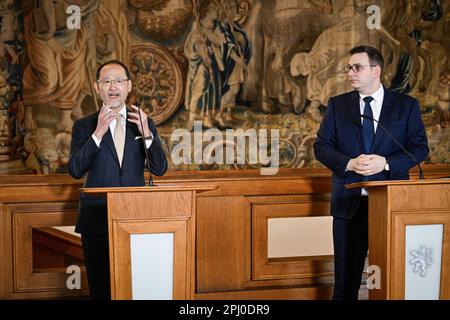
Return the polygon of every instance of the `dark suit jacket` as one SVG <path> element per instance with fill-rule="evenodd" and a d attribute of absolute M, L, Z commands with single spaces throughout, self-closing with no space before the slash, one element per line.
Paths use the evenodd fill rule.
<path fill-rule="evenodd" d="M 136 125 L 126 121 L 126 137 L 122 167 L 120 167 L 114 144 L 110 130 L 104 135 L 98 148 L 92 137 L 97 125 L 99 111 L 75 122 L 73 127 L 69 165 L 69 172 L 72 177 L 79 179 L 85 176 L 84 187 L 96 187 L 145 186 L 144 174 L 145 156 L 142 139 L 134 139 L 140 135 Z M 80 194 L 79 213 L 75 232 L 87 234 L 107 234 L 107 214 L 105 198 Z M 166 172 L 168 165 L 164 152 L 153 121 L 148 119 L 149 129 L 153 132 L 154 140 L 149 149 L 150 166 L 152 174 L 160 176 Z"/>
<path fill-rule="evenodd" d="M 351 219 L 357 212 L 361 195 L 361 189 L 345 189 L 344 184 L 363 181 L 363 176 L 351 171 L 345 171 L 348 161 L 364 153 L 360 112 L 359 93 L 354 91 L 330 98 L 327 110 L 317 134 L 317 140 L 314 146 L 315 158 L 332 171 L 331 214 L 335 217 Z M 420 113 L 420 108 L 417 100 L 409 96 L 392 92 L 384 88 L 384 98 L 379 121 L 413 156 L 420 163 L 428 157 L 428 146 L 426 134 Z M 409 169 L 416 165 L 401 149 L 378 125 L 370 154 L 384 156 L 389 164 L 390 169 L 368 177 L 368 181 L 381 180 L 394 180 L 409 179 Z"/>

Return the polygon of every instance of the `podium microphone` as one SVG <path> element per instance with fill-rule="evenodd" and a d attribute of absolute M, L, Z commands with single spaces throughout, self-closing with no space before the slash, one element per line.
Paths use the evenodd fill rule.
<path fill-rule="evenodd" d="M 143 124 L 141 113 L 141 109 L 140 107 L 141 101 L 138 101 L 137 105 L 138 109 L 138 112 L 141 126 L 143 145 L 144 151 L 145 153 L 147 166 L 146 166 L 149 173 L 149 187 L 153 186 L 153 180 L 150 167 L 150 163 L 148 151 L 146 147 L 146 142 L 147 140 L 152 141 L 154 138 L 152 133 L 150 130 L 150 135 L 149 137 L 145 137 L 144 135 Z"/>
<path fill-rule="evenodd" d="M 371 117 L 361 114 L 360 116 L 363 118 L 373 121 L 375 121 L 383 130 L 401 149 L 418 167 L 419 169 L 419 179 L 424 179 L 424 175 L 421 166 L 411 153 L 407 151 L 393 135 L 377 120 Z"/>

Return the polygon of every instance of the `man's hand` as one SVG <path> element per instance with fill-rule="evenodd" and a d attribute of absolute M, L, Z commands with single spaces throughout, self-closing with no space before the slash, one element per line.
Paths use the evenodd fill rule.
<path fill-rule="evenodd" d="M 136 124 L 139 131 L 142 136 L 147 138 L 151 136 L 151 132 L 148 126 L 148 117 L 146 113 L 140 108 L 137 107 L 133 105 L 130 106 L 137 112 L 128 112 L 128 121 L 132 122 L 132 123 Z M 142 125 L 141 127 L 141 122 L 138 111 L 140 112 L 142 120 Z M 143 127 L 143 131 L 145 132 L 142 132 L 142 126 Z"/>
<path fill-rule="evenodd" d="M 368 176 L 376 174 L 383 171 L 385 167 L 386 161 L 384 157 L 374 154 L 368 155 L 363 154 L 355 158 L 350 160 L 347 165 L 347 170 L 355 172 L 364 176 Z"/>
<path fill-rule="evenodd" d="M 109 130 L 109 126 L 112 120 L 113 120 L 117 117 L 118 113 L 113 111 L 109 112 L 108 112 L 111 106 L 107 105 L 103 105 L 99 113 L 97 125 L 96 129 L 94 133 L 98 140 L 101 140 L 104 134 Z"/>

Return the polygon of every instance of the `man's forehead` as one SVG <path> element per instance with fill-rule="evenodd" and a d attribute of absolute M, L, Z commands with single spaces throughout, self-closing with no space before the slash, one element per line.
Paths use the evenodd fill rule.
<path fill-rule="evenodd" d="M 357 63 L 362 64 L 366 64 L 370 61 L 369 60 L 367 53 L 363 52 L 364 53 L 358 53 L 351 55 L 350 60 L 349 58 L 349 63 L 351 64 L 355 64 Z"/>
<path fill-rule="evenodd" d="M 126 77 L 126 73 L 123 67 L 117 64 L 110 64 L 103 67 L 100 72 L 100 77 L 117 76 L 122 76 Z"/>

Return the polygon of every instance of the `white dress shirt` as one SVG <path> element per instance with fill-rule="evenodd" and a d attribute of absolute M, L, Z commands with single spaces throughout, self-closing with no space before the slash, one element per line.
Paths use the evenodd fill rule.
<path fill-rule="evenodd" d="M 373 99 L 370 103 L 372 109 L 373 117 L 376 120 L 379 121 L 380 116 L 384 97 L 384 89 L 382 85 L 380 85 L 380 88 L 375 91 L 371 96 Z M 360 114 L 364 114 L 365 103 L 363 99 L 369 95 L 362 95 L 360 92 L 359 97 L 360 95 Z M 376 133 L 378 122 L 374 121 L 374 129 Z M 363 121 L 363 120 L 362 116 L 361 119 L 361 125 Z"/>
<path fill-rule="evenodd" d="M 371 95 L 370 96 L 374 99 L 370 102 L 371 110 L 372 108 L 373 118 L 378 121 L 379 121 L 380 116 L 384 97 L 384 89 L 382 85 L 380 85 L 380 87 Z M 360 114 L 364 114 L 365 103 L 363 99 L 369 95 L 362 95 L 361 93 L 359 94 L 360 98 Z M 368 192 L 366 188 L 362 188 L 361 195 L 364 196 L 368 196 Z M 376 121 L 373 121 L 375 134 L 376 133 L 378 124 Z M 361 116 L 361 124 L 364 120 Z"/>

